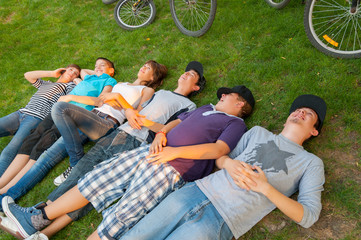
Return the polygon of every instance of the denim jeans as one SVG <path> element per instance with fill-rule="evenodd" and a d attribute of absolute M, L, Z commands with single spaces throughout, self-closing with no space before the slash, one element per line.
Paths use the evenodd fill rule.
<path fill-rule="evenodd" d="M 180 189 L 175 191 L 166 198 L 160 204 L 141 220 L 120 239 L 123 240 L 148 240 L 158 239 L 177 240 L 181 239 L 194 240 L 228 240 L 232 239 L 233 235 L 228 226 L 210 201 L 197 186 L 194 182 L 187 184 Z"/>
<path fill-rule="evenodd" d="M 27 114 L 22 113 L 19 111 L 10 114 L 4 117 L 0 118 L 0 137 L 14 135 L 10 142 L 2 151 L 0 157 L 0 177 L 4 173 L 15 157 L 23 142 L 24 138 L 26 138 L 35 127 L 41 122 L 41 118 L 34 117 Z"/>
<path fill-rule="evenodd" d="M 70 103 L 64 102 L 59 102 L 53 105 L 52 112 L 52 117 L 54 122 L 65 141 L 65 146 L 67 151 L 69 155 L 70 166 L 74 167 L 77 163 L 83 156 L 84 152 L 80 137 L 78 133 L 78 129 L 86 135 L 93 140 L 97 140 L 111 131 L 118 127 L 117 123 L 113 122 L 112 120 L 108 120 L 98 116 L 98 115 L 85 109 Z"/>
<path fill-rule="evenodd" d="M 121 153 L 125 151 L 134 149 L 140 146 L 141 142 L 134 137 L 128 134 L 123 131 L 117 129 L 108 135 L 102 138 L 83 156 L 78 163 L 72 170 L 70 174 L 64 182 L 51 193 L 48 197 L 49 200 L 54 201 L 70 189 L 75 186 L 80 178 L 93 169 L 95 165 L 111 158 L 114 154 Z M 74 221 L 77 220 L 88 213 L 92 209 L 92 205 L 90 203 L 85 207 L 68 214 Z"/>
<path fill-rule="evenodd" d="M 35 163 L 18 182 L 5 193 L 0 196 L 0 200 L 5 196 L 10 196 L 14 199 L 17 199 L 25 194 L 30 190 L 45 177 L 50 170 L 58 163 L 64 159 L 67 155 L 63 138 L 59 138 L 52 146 L 42 153 L 38 159 Z M 88 139 L 84 134 L 80 134 L 83 143 Z"/>

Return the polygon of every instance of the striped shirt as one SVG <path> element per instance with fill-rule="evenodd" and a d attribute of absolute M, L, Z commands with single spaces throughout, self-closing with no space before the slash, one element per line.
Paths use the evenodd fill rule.
<path fill-rule="evenodd" d="M 37 79 L 33 84 L 34 87 L 38 88 L 37 92 L 33 95 L 27 105 L 23 108 L 18 111 L 32 116 L 37 117 L 43 120 L 50 112 L 53 105 L 58 101 L 59 97 L 67 94 L 71 92 L 76 85 L 72 82 L 68 83 L 61 83 L 57 82 L 45 81 L 41 79 Z"/>

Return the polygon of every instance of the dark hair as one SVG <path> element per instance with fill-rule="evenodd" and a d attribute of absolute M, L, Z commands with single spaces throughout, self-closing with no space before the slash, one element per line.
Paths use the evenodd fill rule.
<path fill-rule="evenodd" d="M 243 97 L 239 95 L 238 98 L 241 101 L 245 103 L 243 107 L 238 116 L 242 118 L 246 118 L 247 117 L 251 114 L 253 110 L 252 106 L 248 103 L 248 101 L 243 98 Z"/>
<path fill-rule="evenodd" d="M 203 76 L 204 77 L 199 77 L 199 74 L 195 71 L 197 73 L 198 77 L 198 83 L 197 81 L 196 85 L 199 86 L 199 90 L 191 92 L 188 96 L 189 98 L 194 96 L 201 92 L 205 87 L 206 81 L 205 77 Z"/>
<path fill-rule="evenodd" d="M 320 125 L 320 120 L 318 116 L 317 115 L 317 120 L 315 124 L 314 123 L 314 128 L 318 130 Z"/>
<path fill-rule="evenodd" d="M 151 67 L 153 71 L 153 81 L 149 82 L 146 83 L 145 86 L 155 89 L 160 86 L 163 82 L 163 80 L 167 75 L 168 70 L 166 66 L 157 62 L 153 60 L 149 60 L 144 64 L 149 64 Z"/>
<path fill-rule="evenodd" d="M 106 61 L 109 67 L 114 69 L 113 77 L 116 73 L 115 67 L 113 62 L 106 58 L 102 57 L 99 57 L 95 60 L 97 61 L 98 60 L 102 60 Z"/>
<path fill-rule="evenodd" d="M 76 68 L 79 72 L 80 73 L 76 76 L 79 77 L 81 70 L 80 66 L 76 64 L 70 64 L 65 68 L 70 68 L 71 67 Z"/>

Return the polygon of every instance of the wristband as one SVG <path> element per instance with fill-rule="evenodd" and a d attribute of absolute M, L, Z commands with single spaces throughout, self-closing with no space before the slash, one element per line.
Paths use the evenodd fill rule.
<path fill-rule="evenodd" d="M 161 133 L 165 135 L 163 136 L 166 136 L 166 132 L 164 131 L 160 131 L 155 134 L 157 135 Z"/>

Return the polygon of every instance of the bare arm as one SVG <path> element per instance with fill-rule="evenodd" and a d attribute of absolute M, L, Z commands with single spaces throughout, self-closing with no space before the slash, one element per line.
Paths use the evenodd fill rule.
<path fill-rule="evenodd" d="M 102 94 L 100 97 L 103 102 L 108 104 L 114 108 L 121 109 L 133 109 L 132 105 L 129 104 L 123 96 L 119 93 L 109 93 L 105 94 Z M 141 104 L 148 100 L 154 93 L 154 90 L 150 88 L 145 88 L 142 92 L 142 94 L 139 105 L 137 109 L 139 111 L 142 109 Z"/>
<path fill-rule="evenodd" d="M 103 102 L 102 103 L 101 99 L 98 97 L 82 96 L 72 95 L 67 95 L 60 97 L 58 101 L 68 102 L 72 101 L 85 104 L 88 105 L 97 106 L 101 106 Z M 99 95 L 111 92 L 112 88 L 112 86 L 108 85 L 104 87 L 102 93 Z"/>
<path fill-rule="evenodd" d="M 96 106 L 100 106 L 102 103 L 102 101 L 97 97 L 84 96 L 72 95 L 64 95 L 66 96 L 61 96 L 58 100 L 58 102 L 70 102 L 72 101 L 88 105 Z"/>
<path fill-rule="evenodd" d="M 60 68 L 53 71 L 44 71 L 40 70 L 38 71 L 34 71 L 26 72 L 24 75 L 24 76 L 31 84 L 35 83 L 38 78 L 51 77 L 57 78 L 61 76 L 61 72 L 66 69 L 64 68 Z"/>
<path fill-rule="evenodd" d="M 158 123 L 147 119 L 144 117 L 142 118 L 141 119 L 141 126 L 145 126 L 146 127 L 152 131 L 156 133 L 162 130 L 162 128 L 166 125 Z"/>
<path fill-rule="evenodd" d="M 170 161 L 178 158 L 199 159 L 197 160 L 206 159 L 216 159 L 230 152 L 230 148 L 228 146 L 223 140 L 218 140 L 214 143 L 208 143 L 188 146 L 176 147 L 167 147 L 163 148 L 163 151 L 149 155 L 148 158 L 150 158 L 150 162 L 158 163 L 162 163 Z"/>
<path fill-rule="evenodd" d="M 80 73 L 81 78 L 84 79 L 85 76 L 88 75 L 93 75 L 96 73 L 92 70 L 88 69 L 82 69 Z"/>
<path fill-rule="evenodd" d="M 123 109 L 133 109 L 133 108 L 124 98 L 120 93 L 116 93 L 112 92 L 113 93 L 102 94 L 102 95 L 98 97 L 105 103 L 116 109 L 120 110 Z"/>
<path fill-rule="evenodd" d="M 154 93 L 154 90 L 150 88 L 147 87 L 143 89 L 141 98 L 138 106 L 136 110 L 134 110 L 130 105 L 130 108 L 124 107 L 124 106 L 122 107 L 126 109 L 125 113 L 126 119 L 127 117 L 128 122 L 132 128 L 140 130 L 142 126 L 148 127 L 151 130 L 156 132 L 160 130 L 160 128 L 164 126 L 164 125 L 159 126 L 159 125 L 154 122 L 151 121 L 146 119 L 145 116 L 139 114 L 139 111 L 143 110 L 142 109 L 142 104 L 146 101 L 150 99 Z"/>
<path fill-rule="evenodd" d="M 155 91 L 154 90 L 154 89 L 147 87 L 145 87 L 142 92 L 142 96 L 140 100 L 139 104 L 137 108 L 138 111 L 140 111 L 144 108 L 142 108 L 142 104 L 148 100 L 152 97 Z"/>

